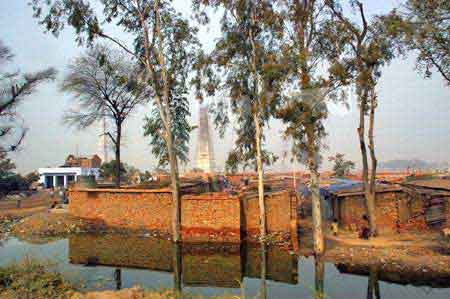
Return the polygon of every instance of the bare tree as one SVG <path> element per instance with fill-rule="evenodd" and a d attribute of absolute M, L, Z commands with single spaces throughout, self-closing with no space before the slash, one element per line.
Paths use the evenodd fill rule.
<path fill-rule="evenodd" d="M 2 139 L 14 134 L 14 131 L 17 131 L 17 122 L 20 118 L 16 111 L 17 106 L 28 96 L 35 92 L 37 86 L 44 82 L 54 80 L 56 72 L 52 67 L 45 70 L 34 73 L 30 73 L 22 75 L 17 71 L 12 73 L 3 70 L 6 64 L 12 61 L 13 55 L 8 47 L 5 46 L 0 39 L 0 138 Z M 14 151 L 20 145 L 24 138 L 27 130 L 23 127 L 19 130 L 17 138 L 10 145 L 0 144 L 0 151 L 3 152 Z"/>
<path fill-rule="evenodd" d="M 110 49 L 103 45 L 96 45 L 78 58 L 69 66 L 69 70 L 61 87 L 62 91 L 70 93 L 74 96 L 73 100 L 80 106 L 68 111 L 64 118 L 66 122 L 79 128 L 84 129 L 104 118 L 112 122 L 115 128 L 115 132 L 107 132 L 115 149 L 116 172 L 115 179 L 116 186 L 120 188 L 120 167 L 122 134 L 124 122 L 139 104 L 143 103 L 149 95 L 148 89 L 136 78 L 136 70 L 132 62 L 124 53 Z"/>

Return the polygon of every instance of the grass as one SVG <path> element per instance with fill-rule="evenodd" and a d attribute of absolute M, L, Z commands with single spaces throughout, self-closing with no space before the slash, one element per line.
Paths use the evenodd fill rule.
<path fill-rule="evenodd" d="M 0 268 L 0 298 L 26 298 L 40 299 L 67 298 L 70 292 L 74 291 L 74 287 L 69 283 L 65 281 L 61 274 L 49 270 L 49 266 L 28 257 L 26 257 L 19 263 Z"/>

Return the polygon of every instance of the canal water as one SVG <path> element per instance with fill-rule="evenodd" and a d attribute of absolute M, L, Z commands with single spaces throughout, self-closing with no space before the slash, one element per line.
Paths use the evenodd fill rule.
<path fill-rule="evenodd" d="M 56 241 L 30 243 L 11 238 L 0 244 L 0 265 L 17 262 L 28 256 L 46 263 L 75 284 L 88 290 L 101 290 L 127 288 L 138 285 L 148 289 L 179 289 L 184 294 L 210 296 L 227 294 L 234 295 L 243 295 L 247 298 L 312 298 L 323 292 L 323 298 L 337 299 L 376 298 L 390 299 L 399 298 L 417 298 L 446 299 L 450 298 L 450 282 L 437 281 L 433 279 L 428 280 L 419 273 L 381 273 L 375 269 L 369 269 L 352 265 L 325 263 L 313 258 L 297 257 L 285 249 L 274 247 L 262 248 L 258 245 L 174 245 L 169 241 L 146 237 L 135 237 L 116 235 L 79 235 Z"/>

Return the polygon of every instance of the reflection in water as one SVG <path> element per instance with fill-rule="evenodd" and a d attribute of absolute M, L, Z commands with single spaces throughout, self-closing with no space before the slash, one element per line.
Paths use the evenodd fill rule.
<path fill-rule="evenodd" d="M 181 248 L 181 244 L 179 243 L 173 243 L 173 250 L 174 254 L 173 255 L 174 281 L 173 286 L 174 284 L 174 292 L 177 299 L 182 297 L 182 265 L 181 258 L 182 260 Z"/>
<path fill-rule="evenodd" d="M 120 290 L 122 289 L 122 285 L 121 270 L 122 269 L 118 268 L 116 269 L 115 270 L 114 274 L 114 278 L 116 285 L 116 290 Z"/>
<path fill-rule="evenodd" d="M 385 299 L 410 298 L 450 299 L 450 275 L 446 272 L 425 271 L 406 267 L 390 271 L 378 269 L 356 264 L 337 264 L 324 263 L 321 259 L 305 258 L 299 264 L 296 258 L 280 248 L 268 247 L 263 250 L 260 245 L 221 246 L 213 245 L 175 245 L 168 241 L 146 238 L 111 235 L 93 236 L 84 235 L 40 245 L 29 244 L 12 238 L 5 242 L 5 246 L 0 251 L 0 265 L 7 265 L 12 262 L 18 262 L 25 256 L 31 256 L 48 261 L 58 260 L 55 270 L 62 273 L 70 282 L 84 284 L 87 290 L 111 290 L 117 288 L 129 288 L 137 284 L 150 289 L 172 288 L 181 298 L 181 289 L 187 296 L 208 298 L 225 294 L 238 297 L 240 292 L 243 298 L 314 298 L 316 293 L 328 299 L 355 298 Z M 84 267 L 84 265 L 104 265 L 108 267 Z M 235 289 L 224 289 L 220 287 L 231 287 Z M 301 279 L 297 278 L 299 272 Z"/>
<path fill-rule="evenodd" d="M 450 288 L 450 275 L 446 272 L 442 273 L 442 272 L 423 271 L 419 268 L 414 270 L 410 269 L 401 269 L 390 271 L 385 269 L 381 270 L 374 267 L 370 267 L 366 265 L 362 265 L 345 263 L 340 263 L 335 265 L 340 273 L 350 274 L 368 277 L 368 294 L 373 294 L 376 298 L 380 298 L 379 281 L 383 281 L 400 285 L 426 286 L 434 288 Z"/>
<path fill-rule="evenodd" d="M 323 258 L 324 257 L 317 256 L 314 261 L 315 263 L 315 293 L 314 298 L 317 299 L 322 299 L 325 297 L 324 294 L 324 286 L 325 266 Z"/>
<path fill-rule="evenodd" d="M 266 299 L 267 297 L 266 275 L 267 263 L 267 249 L 265 243 L 262 243 L 261 246 L 261 278 L 260 276 L 261 282 L 261 290 L 260 295 L 261 293 L 261 299 Z"/>
<path fill-rule="evenodd" d="M 372 266 L 371 265 L 370 270 L 368 284 L 367 295 L 367 299 L 380 299 L 380 293 L 378 275 L 378 270 L 376 267 Z"/>
<path fill-rule="evenodd" d="M 182 286 L 210 286 L 226 288 L 240 288 L 245 276 L 257 278 L 261 278 L 261 297 L 266 299 L 266 279 L 291 284 L 297 284 L 297 258 L 286 250 L 275 247 L 246 246 L 238 244 L 229 245 L 225 244 L 175 244 L 170 241 L 153 238 L 143 238 L 132 236 L 110 235 L 82 235 L 69 237 L 69 259 L 72 264 L 93 264 L 113 267 L 140 268 L 173 273 L 173 284 L 175 293 L 181 293 Z M 120 275 L 115 274 L 117 287 L 121 287 Z"/>

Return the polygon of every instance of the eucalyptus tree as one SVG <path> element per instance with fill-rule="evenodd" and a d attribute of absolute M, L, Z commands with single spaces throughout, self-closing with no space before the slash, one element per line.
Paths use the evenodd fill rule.
<path fill-rule="evenodd" d="M 161 121 L 161 129 L 158 133 L 163 139 L 167 148 L 174 204 L 173 229 L 173 241 L 180 241 L 180 213 L 181 209 L 180 196 L 180 183 L 178 169 L 178 163 L 172 127 L 174 122 L 173 118 L 181 116 L 171 113 L 172 102 L 181 99 L 170 95 L 179 76 L 185 76 L 189 69 L 188 65 L 192 62 L 191 55 L 197 51 L 198 43 L 196 37 L 197 30 L 172 7 L 172 1 L 166 0 L 98 0 L 30 0 L 36 16 L 47 31 L 57 35 L 66 25 L 75 28 L 76 40 L 81 44 L 85 42 L 90 43 L 99 38 L 109 40 L 135 58 L 140 63 L 142 70 L 142 78 L 154 91 L 152 102 L 158 110 Z M 119 36 L 112 35 L 106 28 L 105 23 L 113 23 L 134 39 L 133 46 L 122 41 Z M 102 18 L 95 14 L 99 5 L 103 10 Z M 94 4 L 99 4 L 94 10 Z"/>
<path fill-rule="evenodd" d="M 357 13 L 359 21 L 355 21 L 344 13 L 338 1 L 334 0 L 325 0 L 327 6 L 333 14 L 334 19 L 332 25 L 327 28 L 328 32 L 337 37 L 334 43 L 344 46 L 335 49 L 345 57 L 333 65 L 333 71 L 337 77 L 346 82 L 350 81 L 355 85 L 359 108 L 359 126 L 357 130 L 361 152 L 363 169 L 362 177 L 370 228 L 372 237 L 377 235 L 375 203 L 376 197 L 376 180 L 377 160 L 375 152 L 374 130 L 375 122 L 375 114 L 378 103 L 376 88 L 378 81 L 381 76 L 381 67 L 390 62 L 394 57 L 393 41 L 384 31 L 384 26 L 375 19 L 370 22 L 367 18 L 363 3 L 355 0 L 349 0 L 352 7 Z M 367 146 L 369 149 L 371 164 L 369 169 Z M 366 133 L 366 128 L 367 116 L 369 126 Z M 368 147 L 366 143 L 366 134 L 368 139 Z"/>
<path fill-rule="evenodd" d="M 72 99 L 77 105 L 65 114 L 65 122 L 84 130 L 104 119 L 112 123 L 115 128 L 115 132 L 105 132 L 109 137 L 114 147 L 115 153 L 115 173 L 114 177 L 116 186 L 120 188 L 121 180 L 121 149 L 124 123 L 140 104 L 144 103 L 149 96 L 150 91 L 142 81 L 136 79 L 137 70 L 133 62 L 121 51 L 112 49 L 105 45 L 95 45 L 73 61 L 68 67 L 68 71 L 61 85 L 61 90 L 73 95 Z"/>
<path fill-rule="evenodd" d="M 325 147 L 324 140 L 326 133 L 323 121 L 328 117 L 327 102 L 341 99 L 338 93 L 345 84 L 337 79 L 332 71 L 325 67 L 333 64 L 339 56 L 335 48 L 341 45 L 334 43 L 335 38 L 334 33 L 324 30 L 331 22 L 330 14 L 326 12 L 324 0 L 278 0 L 277 5 L 277 11 L 283 20 L 283 35 L 281 39 L 281 52 L 288 72 L 284 78 L 285 91 L 282 103 L 278 111 L 278 116 L 286 126 L 284 133 L 286 138 L 293 141 L 292 152 L 293 158 L 305 164 L 311 175 L 309 186 L 312 195 L 313 211 L 313 226 L 314 248 L 316 254 L 322 254 L 324 250 L 324 245 L 320 199 L 319 180 L 320 175 L 319 170 L 321 159 L 321 150 Z"/>
<path fill-rule="evenodd" d="M 401 50 L 414 51 L 418 52 L 416 66 L 418 70 L 424 73 L 427 78 L 431 76 L 433 68 L 440 73 L 448 85 L 450 85 L 450 1 L 446 0 L 420 1 L 422 0 L 407 0 L 401 7 L 392 11 L 389 15 L 380 17 L 387 26 L 387 32 L 390 36 L 399 40 L 401 46 L 405 47 Z"/>
<path fill-rule="evenodd" d="M 238 0 L 234 1 L 224 0 L 217 0 L 205 1 L 195 0 L 194 5 L 198 12 L 207 7 L 219 8 L 223 13 L 221 20 L 221 29 L 222 33 L 211 56 L 212 61 L 220 75 L 216 77 L 222 78 L 217 88 L 227 96 L 217 104 L 220 108 L 229 107 L 237 123 L 235 147 L 231 152 L 227 164 L 229 168 L 234 169 L 239 165 L 252 166 L 257 170 L 258 178 L 258 193 L 260 213 L 260 226 L 261 240 L 265 241 L 266 233 L 266 227 L 264 193 L 264 164 L 271 163 L 274 159 L 273 155 L 264 150 L 265 137 L 264 132 L 275 110 L 279 96 L 281 86 L 276 78 L 280 75 L 282 68 L 278 60 L 278 54 L 276 44 L 277 25 L 279 21 L 273 9 L 271 1 Z M 219 112 L 218 119 L 221 124 L 225 124 L 230 120 L 223 110 Z"/>
<path fill-rule="evenodd" d="M 6 70 L 8 63 L 12 62 L 14 56 L 9 48 L 5 46 L 0 39 L 0 140 L 4 140 L 12 135 L 16 135 L 16 140 L 12 141 L 11 144 L 6 145 L 7 141 L 0 143 L 0 152 L 6 152 L 16 150 L 23 140 L 26 133 L 26 128 L 21 128 L 17 134 L 13 131 L 17 131 L 17 122 L 20 118 L 16 111 L 17 106 L 36 91 L 37 86 L 45 82 L 51 81 L 55 79 L 56 72 L 52 67 L 45 70 L 33 73 L 22 74 L 18 71 L 10 72 Z"/>

